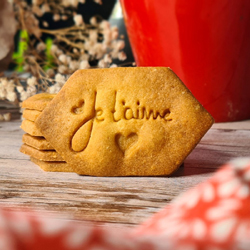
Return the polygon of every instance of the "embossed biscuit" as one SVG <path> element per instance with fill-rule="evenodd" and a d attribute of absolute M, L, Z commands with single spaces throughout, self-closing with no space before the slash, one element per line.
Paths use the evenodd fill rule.
<path fill-rule="evenodd" d="M 65 162 L 54 162 L 42 161 L 37 159 L 33 157 L 30 157 L 30 160 L 37 165 L 42 169 L 45 171 L 52 172 L 73 172 L 73 170 L 69 164 Z"/>
<path fill-rule="evenodd" d="M 54 150 L 54 149 L 44 137 L 32 136 L 28 134 L 23 134 L 22 138 L 22 142 L 30 146 L 39 150 Z"/>
<path fill-rule="evenodd" d="M 48 150 L 44 151 L 42 150 L 38 150 L 32 147 L 25 144 L 23 144 L 20 149 L 20 153 L 21 152 L 39 160 L 44 161 L 64 161 L 64 159 L 54 150 Z"/>
<path fill-rule="evenodd" d="M 22 117 L 30 121 L 33 121 L 34 122 L 41 113 L 42 111 L 35 110 L 31 109 L 24 109 L 22 115 Z"/>
<path fill-rule="evenodd" d="M 42 93 L 40 93 L 30 97 L 24 101 L 22 103 L 22 108 L 32 109 L 40 111 L 42 111 L 48 104 L 56 95 L 57 94 Z"/>
<path fill-rule="evenodd" d="M 139 67 L 135 68 L 118 68 L 102 69 L 80 70 L 72 75 L 59 93 L 48 105 L 37 119 L 35 123 L 45 137 L 56 150 L 72 167 L 76 173 L 85 175 L 106 176 L 150 176 L 169 175 L 177 169 L 211 126 L 213 122 L 213 118 L 200 104 L 175 74 L 168 68 Z"/>
<path fill-rule="evenodd" d="M 43 136 L 43 135 L 37 127 L 33 121 L 27 120 L 23 120 L 20 127 L 27 133 L 33 136 Z"/>

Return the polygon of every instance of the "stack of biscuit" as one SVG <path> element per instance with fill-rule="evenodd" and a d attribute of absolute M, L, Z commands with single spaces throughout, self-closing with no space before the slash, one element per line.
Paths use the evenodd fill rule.
<path fill-rule="evenodd" d="M 22 103 L 24 110 L 23 115 L 25 119 L 20 127 L 27 133 L 23 137 L 23 144 L 20 151 L 30 156 L 32 161 L 47 171 L 53 171 L 74 172 L 81 175 L 100 176 L 162 176 L 169 175 L 176 171 L 188 155 L 195 147 L 213 123 L 213 119 L 171 69 L 163 67 L 120 67 L 105 69 L 86 69 L 76 71 L 67 81 L 57 95 L 52 95 L 44 93 L 33 96 Z"/>
<path fill-rule="evenodd" d="M 21 128 L 27 133 L 23 134 L 22 141 L 23 143 L 19 151 L 30 156 L 30 160 L 39 166 L 45 171 L 66 172 L 72 172 L 71 168 L 50 144 L 44 137 L 40 131 L 35 124 L 35 121 L 39 116 L 50 101 L 54 98 L 55 94 L 42 93 L 34 96 L 28 99 L 22 103 L 23 112 L 23 116 L 24 120 L 22 121 Z"/>

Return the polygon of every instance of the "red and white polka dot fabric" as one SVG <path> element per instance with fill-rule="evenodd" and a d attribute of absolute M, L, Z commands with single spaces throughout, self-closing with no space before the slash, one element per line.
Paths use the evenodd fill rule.
<path fill-rule="evenodd" d="M 114 228 L 109 229 L 85 222 L 81 222 L 62 220 L 30 211 L 19 211 L 15 209 L 0 208 L 0 250 L 34 250 L 46 249 L 75 250 L 79 249 L 94 250 L 111 250 L 115 249 L 128 250 L 201 250 L 250 250 L 250 158 L 239 158 L 223 166 L 215 173 L 213 177 L 177 197 L 173 202 L 140 226 L 135 229 L 125 229 L 121 231 Z"/>

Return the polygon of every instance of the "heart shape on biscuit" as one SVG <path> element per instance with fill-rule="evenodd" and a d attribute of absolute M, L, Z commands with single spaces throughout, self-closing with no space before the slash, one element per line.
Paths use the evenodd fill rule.
<path fill-rule="evenodd" d="M 123 153 L 124 154 L 136 144 L 138 140 L 138 135 L 135 133 L 133 132 L 126 135 L 120 133 L 116 134 L 115 139 L 115 141 L 118 147 Z"/>

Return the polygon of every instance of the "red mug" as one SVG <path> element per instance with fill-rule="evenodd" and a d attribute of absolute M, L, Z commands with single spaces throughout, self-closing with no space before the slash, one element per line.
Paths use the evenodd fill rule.
<path fill-rule="evenodd" d="M 210 113 L 214 117 L 216 122 L 224 122 L 242 120 L 250 118 L 250 0 L 133 0 L 120 0 L 123 11 L 125 23 L 134 56 L 137 66 L 168 66 L 176 73 L 193 94 Z"/>

